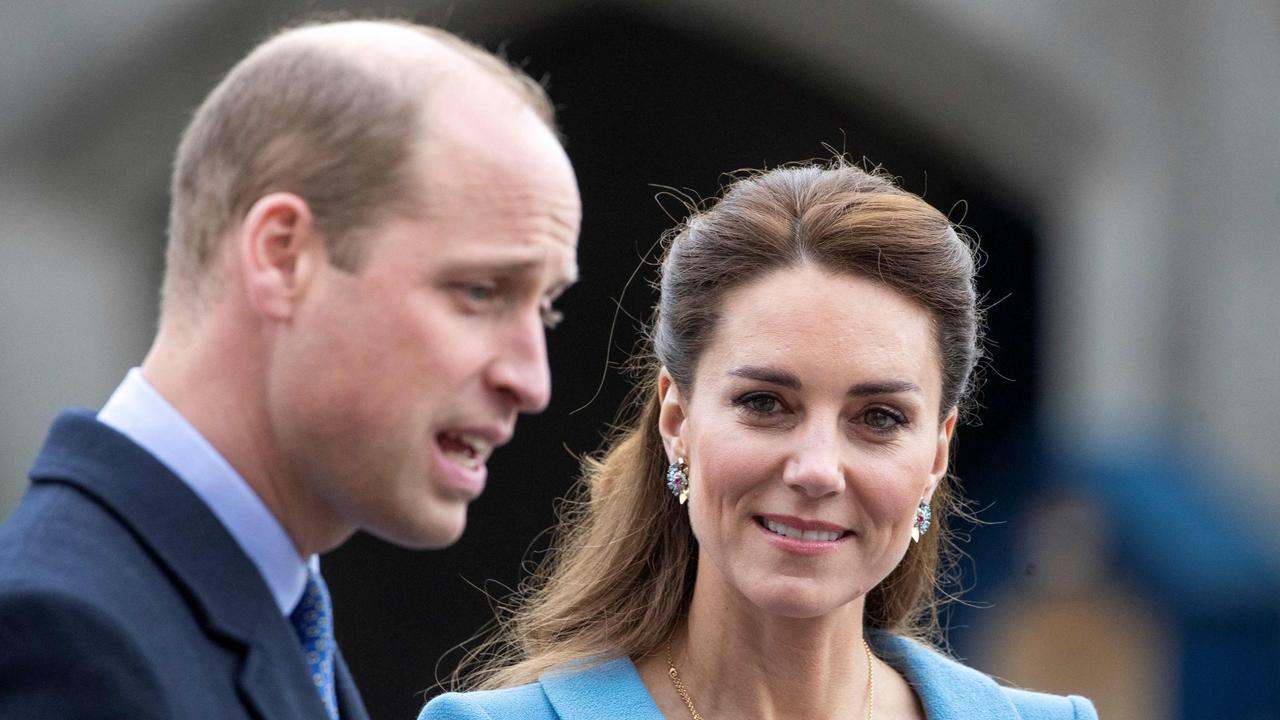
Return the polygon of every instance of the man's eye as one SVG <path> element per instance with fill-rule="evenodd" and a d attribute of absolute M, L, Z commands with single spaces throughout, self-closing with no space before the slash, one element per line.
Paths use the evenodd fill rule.
<path fill-rule="evenodd" d="M 546 329 L 551 330 L 555 329 L 563 320 L 564 316 L 562 312 L 553 308 L 550 304 L 546 304 L 540 310 L 542 321 Z"/>
<path fill-rule="evenodd" d="M 484 285 L 468 285 L 463 288 L 468 299 L 474 302 L 483 303 L 493 299 L 496 291 L 492 286 Z"/>

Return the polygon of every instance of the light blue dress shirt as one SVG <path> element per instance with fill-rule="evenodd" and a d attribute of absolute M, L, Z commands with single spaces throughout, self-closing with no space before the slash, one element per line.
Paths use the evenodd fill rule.
<path fill-rule="evenodd" d="M 98 420 L 124 435 L 155 457 L 185 483 L 212 511 L 260 572 L 283 615 L 288 616 L 301 598 L 307 581 L 308 565 L 318 571 L 318 557 L 302 560 L 285 530 L 256 493 L 217 450 L 146 380 L 139 368 L 132 368 L 97 415 Z"/>

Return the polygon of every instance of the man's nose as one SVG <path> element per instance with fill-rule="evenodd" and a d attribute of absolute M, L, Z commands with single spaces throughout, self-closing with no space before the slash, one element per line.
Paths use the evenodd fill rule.
<path fill-rule="evenodd" d="M 845 488 L 845 477 L 840 454 L 842 436 L 835 422 L 813 418 L 803 426 L 785 466 L 783 474 L 783 482 L 790 487 L 799 491 L 812 498 L 817 498 L 840 493 Z"/>
<path fill-rule="evenodd" d="M 536 316 L 532 319 L 522 319 L 513 325 L 502 341 L 503 347 L 490 367 L 490 382 L 497 389 L 510 396 L 517 411 L 525 413 L 537 413 L 545 409 L 549 403 L 551 380 L 546 348 L 545 331 L 541 318 Z"/>

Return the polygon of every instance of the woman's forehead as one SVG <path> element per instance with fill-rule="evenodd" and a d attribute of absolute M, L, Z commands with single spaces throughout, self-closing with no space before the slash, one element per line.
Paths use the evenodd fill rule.
<path fill-rule="evenodd" d="M 727 293 L 719 310 L 717 324 L 700 367 L 716 366 L 718 374 L 739 366 L 772 367 L 803 375 L 842 375 L 895 374 L 928 388 L 924 378 L 932 378 L 933 388 L 941 384 L 932 319 L 923 307 L 884 284 L 850 274 L 832 273 L 809 265 L 776 271 Z"/>

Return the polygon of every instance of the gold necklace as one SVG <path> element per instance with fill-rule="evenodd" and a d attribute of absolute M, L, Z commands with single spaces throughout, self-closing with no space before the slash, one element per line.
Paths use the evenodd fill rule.
<path fill-rule="evenodd" d="M 689 710 L 692 720 L 704 720 L 694 706 L 686 686 L 680 678 L 672 656 L 672 648 L 671 643 L 669 639 L 666 647 L 669 669 L 669 675 L 678 695 Z M 865 637 L 862 642 L 868 665 L 867 680 L 867 711 L 866 716 L 867 720 L 873 720 L 874 676 L 873 656 Z"/>

